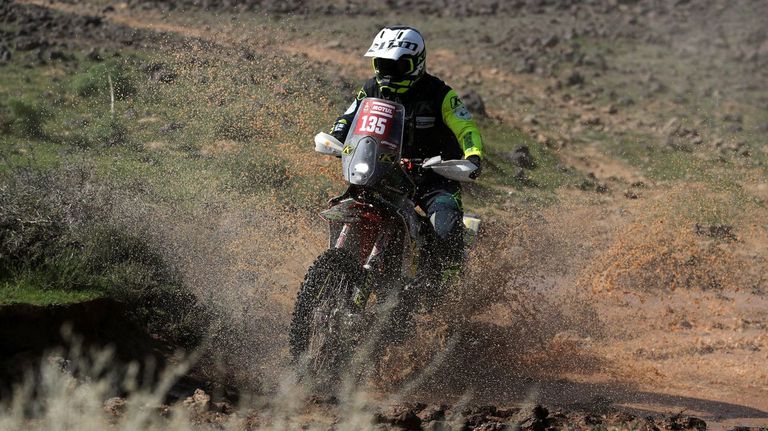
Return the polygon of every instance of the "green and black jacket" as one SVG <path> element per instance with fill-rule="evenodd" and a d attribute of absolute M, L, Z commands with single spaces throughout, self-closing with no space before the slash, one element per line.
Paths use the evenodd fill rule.
<path fill-rule="evenodd" d="M 406 116 L 406 127 L 403 145 L 402 157 L 412 159 L 424 159 L 440 155 L 444 160 L 465 158 L 474 155 L 483 158 L 483 142 L 475 122 L 467 109 L 454 90 L 439 79 L 429 74 L 425 74 L 405 94 L 395 95 L 383 95 L 375 79 L 368 80 L 359 91 L 355 100 L 344 114 L 337 119 L 331 133 L 343 143 L 346 138 L 350 126 L 363 98 L 374 97 L 396 101 L 404 105 Z"/>

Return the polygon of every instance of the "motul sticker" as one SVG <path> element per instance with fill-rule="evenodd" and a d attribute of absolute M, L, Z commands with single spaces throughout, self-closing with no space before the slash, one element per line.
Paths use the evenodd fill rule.
<path fill-rule="evenodd" d="M 363 115 L 360 115 L 355 129 L 358 134 L 370 135 L 374 135 L 380 138 L 388 137 L 395 111 L 395 106 L 385 103 L 376 101 L 364 100 Z"/>

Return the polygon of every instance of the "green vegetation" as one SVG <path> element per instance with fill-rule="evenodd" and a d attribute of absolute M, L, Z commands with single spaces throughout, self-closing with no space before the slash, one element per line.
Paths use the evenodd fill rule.
<path fill-rule="evenodd" d="M 489 165 L 484 174 L 482 182 L 468 187 L 471 206 L 486 206 L 489 198 L 494 202 L 504 199 L 518 200 L 530 205 L 550 205 L 557 202 L 557 189 L 579 187 L 587 178 L 582 172 L 564 166 L 554 150 L 541 144 L 519 129 L 486 121 L 481 126 L 488 150 L 488 159 Z M 531 168 L 522 171 L 509 159 L 513 152 L 522 147 L 526 147 L 536 164 Z M 471 199 L 476 196 L 482 199 Z"/>
<path fill-rule="evenodd" d="M 8 106 L 10 113 L 10 128 L 21 136 L 29 138 L 43 138 L 43 124 L 47 115 L 46 110 L 33 104 L 17 99 L 12 99 L 8 102 Z"/>
<path fill-rule="evenodd" d="M 37 284 L 18 279 L 11 282 L 0 282 L 0 305 L 19 304 L 28 304 L 39 306 L 56 305 L 83 302 L 99 298 L 104 296 L 103 292 L 86 290 L 50 289 L 42 289 Z"/>
<path fill-rule="evenodd" d="M 121 100 L 128 98 L 136 93 L 136 85 L 134 81 L 134 76 L 129 72 L 125 64 L 113 59 L 107 62 L 96 64 L 90 67 L 85 71 L 75 76 L 72 81 L 72 85 L 77 95 L 83 97 L 110 96 L 112 93 L 116 99 Z"/>

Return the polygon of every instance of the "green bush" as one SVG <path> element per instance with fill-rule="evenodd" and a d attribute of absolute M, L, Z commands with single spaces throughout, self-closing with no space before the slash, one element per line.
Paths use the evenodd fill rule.
<path fill-rule="evenodd" d="M 122 120 L 107 116 L 88 122 L 82 127 L 74 131 L 69 135 L 62 139 L 63 143 L 77 147 L 84 148 L 107 147 L 133 147 L 134 142 L 130 138 L 128 130 Z"/>
<path fill-rule="evenodd" d="M 109 98 L 110 92 L 109 80 L 111 78 L 116 100 L 124 99 L 133 95 L 136 93 L 136 84 L 133 76 L 122 63 L 113 61 L 98 64 L 93 66 L 86 71 L 81 73 L 74 78 L 73 82 L 74 88 L 77 94 L 82 97 L 89 97 L 100 96 Z"/>
<path fill-rule="evenodd" d="M 129 142 L 127 129 L 121 121 L 113 118 L 110 118 L 94 125 L 95 129 L 95 135 L 98 142 L 104 145 L 112 147 L 113 146 L 126 146 Z"/>
<path fill-rule="evenodd" d="M 184 286 L 176 269 L 167 262 L 152 239 L 148 226 L 127 226 L 110 220 L 113 199 L 120 194 L 107 184 L 96 180 L 86 168 L 70 168 L 62 171 L 40 173 L 20 170 L 0 179 L 0 282 L 0 286 L 23 286 L 28 290 L 72 292 L 98 292 L 127 304 L 137 322 L 185 346 L 192 346 L 200 340 L 207 327 L 208 312 Z"/>
<path fill-rule="evenodd" d="M 13 118 L 12 118 L 8 107 L 0 105 L 0 134 L 11 134 L 14 122 Z"/>
<path fill-rule="evenodd" d="M 37 105 L 18 99 L 11 99 L 8 104 L 10 112 L 10 125 L 13 130 L 23 136 L 30 138 L 41 138 L 44 136 L 43 127 L 46 117 L 48 117 L 48 113 L 46 109 Z"/>

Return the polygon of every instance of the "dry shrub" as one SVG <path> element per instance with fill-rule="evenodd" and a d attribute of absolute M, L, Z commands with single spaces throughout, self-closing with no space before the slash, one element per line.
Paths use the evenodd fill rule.
<path fill-rule="evenodd" d="M 755 271 L 756 265 L 765 265 L 765 260 L 760 258 L 760 238 L 766 238 L 766 231 L 755 226 L 753 221 L 766 218 L 766 210 L 757 206 L 741 189 L 729 190 L 726 186 L 692 183 L 674 188 L 640 208 L 639 217 L 614 233 L 611 244 L 600 253 L 582 273 L 579 285 L 594 292 L 629 291 L 655 293 L 679 289 L 718 290 L 759 289 L 764 282 Z"/>
<path fill-rule="evenodd" d="M 738 261 L 733 252 L 733 245 L 700 238 L 691 227 L 670 227 L 662 219 L 652 224 L 634 223 L 621 233 L 611 247 L 593 262 L 591 270 L 582 282 L 594 291 L 628 290 L 654 292 L 679 288 L 708 290 L 713 289 L 736 289 L 740 280 L 732 275 L 742 271 L 742 263 Z"/>

